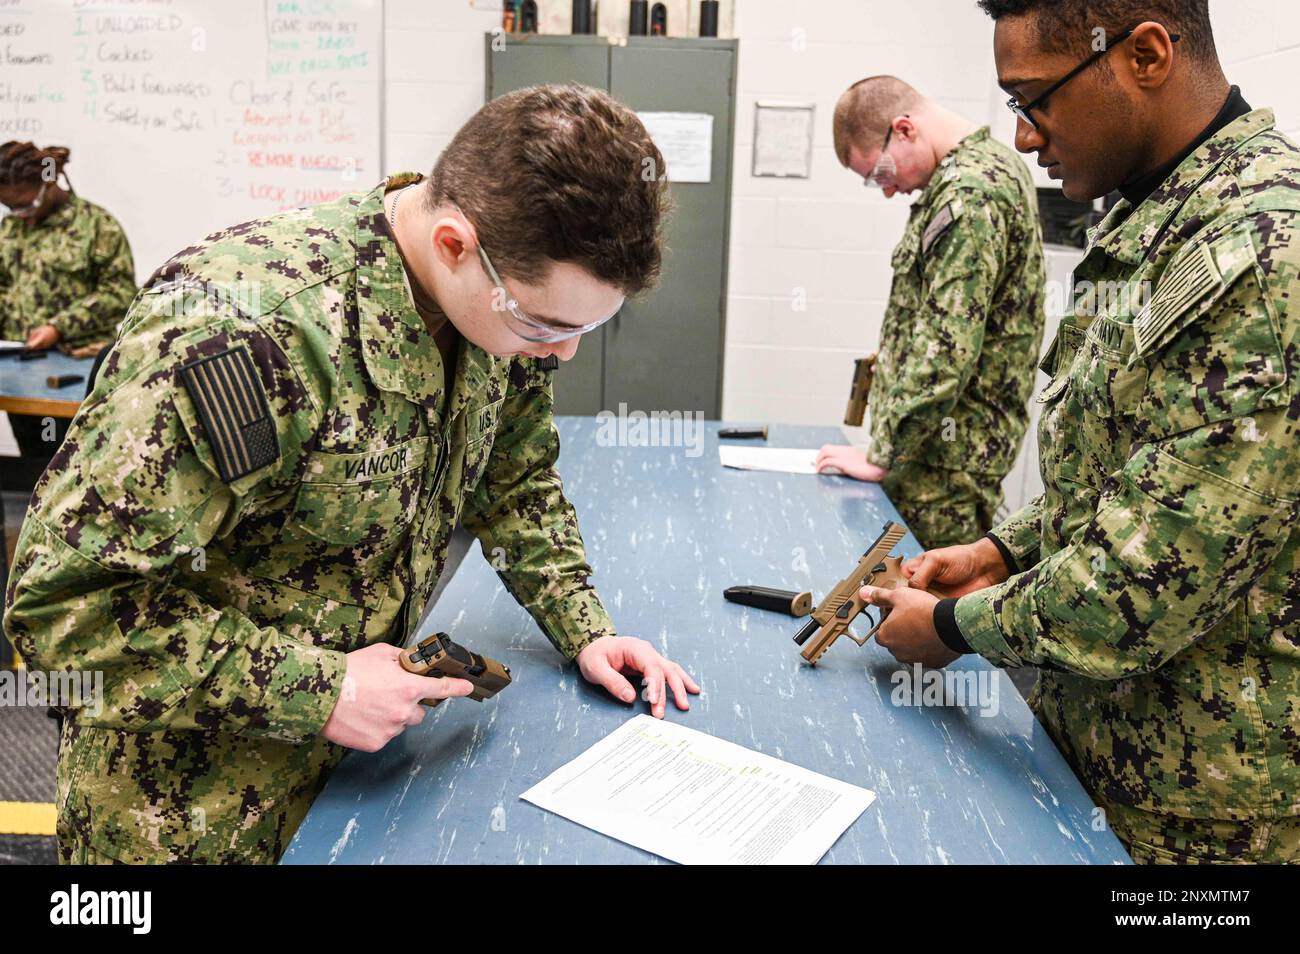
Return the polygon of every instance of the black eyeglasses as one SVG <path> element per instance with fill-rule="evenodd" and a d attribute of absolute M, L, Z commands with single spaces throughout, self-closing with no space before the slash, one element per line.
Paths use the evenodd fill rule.
<path fill-rule="evenodd" d="M 1101 59 L 1115 47 L 1126 40 L 1134 34 L 1136 28 L 1131 28 L 1106 41 L 1105 46 L 1090 56 L 1028 104 L 1022 106 L 1014 96 L 1007 103 L 1007 107 L 1020 119 L 1037 129 L 1038 124 L 1031 115 L 1034 110 L 1044 107 L 1048 98 L 1089 67 Z M 1171 42 L 1176 43 L 1181 39 L 1180 34 L 1169 33 Z"/>

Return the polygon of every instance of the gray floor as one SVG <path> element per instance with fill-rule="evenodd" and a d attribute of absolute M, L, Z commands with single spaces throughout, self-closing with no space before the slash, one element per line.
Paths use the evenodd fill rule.
<path fill-rule="evenodd" d="M 0 836 L 0 866 L 9 865 L 57 865 L 57 850 L 54 837 L 34 836 Z"/>
<path fill-rule="evenodd" d="M 23 706 L 0 706 L 0 801 L 53 803 L 55 796 L 55 770 L 58 743 L 56 723 L 46 715 L 46 709 Z M 57 860 L 55 838 L 47 836 L 0 835 L 0 865 L 27 864 L 53 864 Z"/>
<path fill-rule="evenodd" d="M 54 802 L 54 773 L 58 744 L 56 722 L 48 716 L 44 707 L 4 706 L 0 708 L 0 801 L 37 802 Z"/>
<path fill-rule="evenodd" d="M 53 803 L 55 795 L 54 775 L 58 743 L 56 723 L 46 715 L 46 709 L 23 706 L 0 706 L 0 801 Z M 54 864 L 57 859 L 55 839 L 48 836 L 0 835 L 0 865 L 39 864 Z M 11 540 L 15 537 L 25 512 L 28 498 L 26 494 L 3 493 L 4 522 Z"/>

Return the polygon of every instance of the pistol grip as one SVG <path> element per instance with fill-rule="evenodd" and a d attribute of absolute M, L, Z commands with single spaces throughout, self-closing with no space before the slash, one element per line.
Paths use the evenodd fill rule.
<path fill-rule="evenodd" d="M 850 426 L 861 426 L 864 421 L 868 397 L 871 387 L 875 360 L 873 356 L 855 360 L 850 396 L 845 413 L 844 424 Z"/>
<path fill-rule="evenodd" d="M 402 668 L 407 672 L 417 675 L 429 675 L 426 667 L 413 663 L 410 658 L 412 650 L 408 649 L 404 649 L 399 655 L 398 660 Z M 431 708 L 435 708 L 444 700 L 440 699 L 421 699 L 420 704 Z"/>

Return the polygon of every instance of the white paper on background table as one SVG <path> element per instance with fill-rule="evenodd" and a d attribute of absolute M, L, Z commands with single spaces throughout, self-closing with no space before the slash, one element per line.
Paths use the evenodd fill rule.
<path fill-rule="evenodd" d="M 682 183 L 707 183 L 711 181 L 713 118 L 712 114 L 681 112 L 638 112 L 638 116 L 665 160 L 668 181 Z"/>
<path fill-rule="evenodd" d="M 814 864 L 875 799 L 874 793 L 674 723 L 640 715 L 630 720 L 519 797 L 586 827 L 671 860 L 687 864 Z"/>
<path fill-rule="evenodd" d="M 720 460 L 723 466 L 747 470 L 811 474 L 816 474 L 815 461 L 818 449 L 756 447 L 726 444 L 719 444 Z M 839 470 L 833 468 L 823 473 L 840 474 Z"/>

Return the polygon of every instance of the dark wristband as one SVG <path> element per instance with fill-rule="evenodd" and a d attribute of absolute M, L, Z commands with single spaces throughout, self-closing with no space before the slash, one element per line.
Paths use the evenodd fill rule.
<path fill-rule="evenodd" d="M 955 616 L 955 611 L 958 600 L 954 598 L 940 600 L 935 606 L 933 613 L 933 623 L 940 640 L 952 651 L 962 654 L 968 654 L 974 651 L 965 640 L 958 626 Z"/>
<path fill-rule="evenodd" d="M 1015 575 L 1021 572 L 1018 566 L 1015 558 L 1010 551 L 1000 539 L 991 532 L 987 532 L 985 536 L 993 543 L 1003 558 L 1010 575 Z"/>

